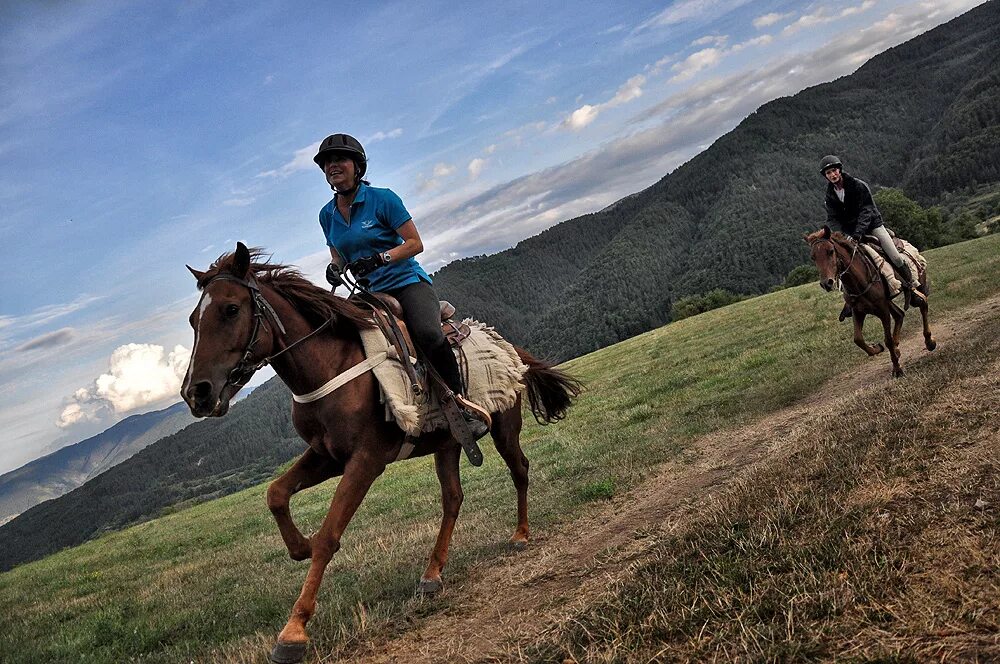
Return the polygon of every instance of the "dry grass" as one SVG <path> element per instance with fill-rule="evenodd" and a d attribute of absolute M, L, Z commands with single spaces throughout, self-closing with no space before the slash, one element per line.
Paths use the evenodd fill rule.
<path fill-rule="evenodd" d="M 548 631 L 535 643 L 512 648 L 513 661 L 643 662 L 648 661 L 784 661 L 819 660 L 882 661 L 1000 661 L 1000 409 L 1000 346 L 996 338 L 1000 314 L 994 310 L 974 331 L 922 364 L 921 372 L 905 381 L 864 389 L 839 408 L 792 433 L 788 456 L 754 473 L 727 492 L 679 534 L 659 538 L 650 557 L 621 578 L 600 602 Z"/>

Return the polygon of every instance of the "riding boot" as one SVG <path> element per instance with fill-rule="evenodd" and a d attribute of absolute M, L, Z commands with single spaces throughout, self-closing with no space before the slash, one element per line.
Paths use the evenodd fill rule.
<path fill-rule="evenodd" d="M 492 423 L 490 415 L 487 411 L 472 402 L 467 400 L 461 394 L 456 394 L 455 398 L 461 409 L 463 419 L 467 423 L 472 434 L 475 440 L 479 440 L 489 432 Z"/>
<path fill-rule="evenodd" d="M 908 290 L 913 290 L 916 284 L 914 282 L 914 278 L 908 264 L 904 261 L 898 266 L 894 266 L 899 275 L 901 283 L 903 289 Z"/>
<path fill-rule="evenodd" d="M 852 317 L 853 313 L 852 309 L 849 303 L 845 302 L 844 306 L 838 317 L 839 322 L 842 322 L 848 318 Z"/>

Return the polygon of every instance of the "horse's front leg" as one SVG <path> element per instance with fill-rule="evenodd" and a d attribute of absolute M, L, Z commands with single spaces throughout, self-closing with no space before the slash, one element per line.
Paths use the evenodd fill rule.
<path fill-rule="evenodd" d="M 858 312 L 855 308 L 852 313 L 854 324 L 854 342 L 871 357 L 880 353 L 884 350 L 884 346 L 880 343 L 877 347 L 870 345 L 865 341 L 863 333 L 863 327 L 866 314 Z"/>
<path fill-rule="evenodd" d="M 343 472 L 343 465 L 337 462 L 330 457 L 319 453 L 310 448 L 284 473 L 269 485 L 267 492 L 267 505 L 275 519 L 280 533 L 291 558 L 295 560 L 304 560 L 310 558 L 312 550 L 310 540 L 304 537 L 291 518 L 289 503 L 291 496 L 300 491 L 318 484 Z"/>
<path fill-rule="evenodd" d="M 899 363 L 900 353 L 899 347 L 896 345 L 891 327 L 892 325 L 892 316 L 888 313 L 883 313 L 880 317 L 884 331 L 885 344 L 889 351 L 893 367 L 893 376 L 898 378 L 904 376 L 904 372 Z"/>
<path fill-rule="evenodd" d="M 443 513 L 439 533 L 427 567 L 421 578 L 418 590 L 421 594 L 431 595 L 439 591 L 443 586 L 441 573 L 447 561 L 450 542 L 464 496 L 460 480 L 460 447 L 450 439 L 445 443 L 446 447 L 435 453 L 435 465 L 441 488 Z"/>
<path fill-rule="evenodd" d="M 328 512 L 320 529 L 311 539 L 312 557 L 306 578 L 299 596 L 294 605 L 287 623 L 280 633 L 271 656 L 272 661 L 291 663 L 301 661 L 308 639 L 305 626 L 315 612 L 317 604 L 316 598 L 326 567 L 339 548 L 342 534 L 374 481 L 384 470 L 386 462 L 378 456 L 362 451 L 354 454 L 345 466 L 343 476 L 337 487 Z"/>

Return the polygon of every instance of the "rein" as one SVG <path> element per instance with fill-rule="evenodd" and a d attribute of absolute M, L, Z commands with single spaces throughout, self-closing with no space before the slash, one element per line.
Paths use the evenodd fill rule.
<path fill-rule="evenodd" d="M 864 262 L 865 274 L 867 279 L 871 275 L 866 287 L 859 293 L 853 294 L 848 291 L 843 281 L 843 276 L 849 273 L 859 249 L 860 245 L 860 240 L 854 244 L 850 259 L 844 268 L 837 275 L 837 280 L 841 285 L 846 296 L 855 300 L 866 294 L 878 280 L 879 274 L 877 268 L 873 271 L 868 268 L 871 267 L 870 261 Z M 821 242 L 827 242 L 833 245 L 835 253 L 837 257 L 838 267 L 844 263 L 840 253 L 837 249 L 839 245 L 831 239 L 827 238 L 821 238 L 816 240 L 814 244 Z"/>
<path fill-rule="evenodd" d="M 277 335 L 283 342 L 286 331 L 276 312 L 263 295 L 255 278 L 243 279 L 224 273 L 215 276 L 203 285 L 203 289 L 216 280 L 232 281 L 246 287 L 251 293 L 252 314 L 254 318 L 254 326 L 246 348 L 240 360 L 228 374 L 226 383 L 241 388 L 248 382 L 255 372 L 270 364 L 273 360 L 286 353 L 328 327 L 335 320 L 332 316 L 310 333 L 256 363 L 252 362 L 254 348 L 259 341 L 262 319 L 266 316 L 281 334 Z"/>

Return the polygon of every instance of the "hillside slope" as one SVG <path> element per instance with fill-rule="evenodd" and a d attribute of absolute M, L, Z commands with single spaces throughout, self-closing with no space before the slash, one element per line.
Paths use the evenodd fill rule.
<path fill-rule="evenodd" d="M 978 184 L 1000 182 L 1000 64 L 995 46 L 1000 40 L 1000 3 L 995 0 L 873 58 L 852 75 L 767 103 L 704 151 L 649 188 L 603 211 L 562 223 L 497 255 L 463 260 L 444 267 L 434 277 L 440 292 L 464 312 L 492 323 L 513 340 L 542 355 L 563 361 L 657 326 L 670 319 L 671 304 L 681 297 L 720 288 L 743 294 L 763 293 L 808 257 L 798 237 L 823 223 L 823 180 L 816 171 L 820 155 L 833 152 L 845 158 L 848 170 L 876 186 L 902 187 L 923 204 L 935 203 L 946 193 Z"/>
<path fill-rule="evenodd" d="M 0 476 L 0 524 L 5 523 L 18 514 L 41 502 L 61 496 L 110 468 L 122 462 L 161 438 L 176 432 L 195 421 L 183 403 L 158 411 L 130 416 L 97 435 L 66 447 Z"/>
<path fill-rule="evenodd" d="M 970 432 L 989 430 L 996 402 L 981 395 L 972 408 L 939 397 L 1000 360 L 995 332 L 1000 314 L 1000 235 L 927 252 L 936 287 L 930 318 L 941 345 L 933 354 L 920 349 L 919 324 L 909 314 L 904 329 L 904 380 L 892 380 L 887 357 L 868 358 L 852 344 L 850 326 L 836 323 L 841 298 L 812 284 L 755 298 L 674 323 L 564 365 L 588 385 L 566 420 L 547 428 L 528 420 L 521 440 L 531 464 L 530 510 L 533 540 L 527 551 L 513 555 L 504 545 L 515 524 L 514 490 L 504 463 L 488 450 L 482 468 L 462 467 L 464 501 L 448 563 L 445 593 L 433 602 L 412 597 L 441 519 L 440 493 L 431 458 L 392 464 L 370 491 L 350 525 L 325 576 L 319 611 L 311 623 L 311 662 L 355 661 L 395 637 L 428 643 L 433 654 L 491 655 L 483 646 L 503 649 L 510 639 L 538 635 L 516 627 L 547 628 L 550 619 L 582 607 L 573 603 L 616 588 L 602 585 L 632 570 L 630 555 L 656 543 L 688 514 L 709 520 L 694 532 L 729 532 L 705 492 L 742 477 L 748 461 L 776 462 L 802 442 L 812 452 L 791 466 L 811 481 L 824 482 L 829 469 L 858 475 L 853 444 L 825 444 L 819 433 L 869 400 L 894 417 L 877 435 L 858 437 L 869 448 L 890 453 L 872 460 L 886 477 L 905 459 L 918 481 L 942 456 L 909 456 L 913 437 L 898 421 L 917 415 Z M 267 508 L 264 484 L 115 533 L 0 574 L 0 612 L 12 628 L 0 632 L 0 653 L 50 664 L 77 661 L 171 663 L 179 661 L 262 662 L 302 584 L 307 565 L 289 560 Z M 824 526 L 824 543 L 855 542 L 853 524 L 794 512 L 811 497 L 838 496 L 832 491 L 811 492 L 808 480 L 792 500 L 768 499 L 765 509 L 789 508 L 799 524 Z M 336 481 L 298 493 L 291 511 L 304 533 L 317 529 L 328 509 Z M 937 593 L 934 606 L 963 621 L 987 614 L 982 600 L 951 605 Z M 892 486 L 859 496 L 880 507 L 883 495 L 919 512 L 927 502 L 891 493 Z M 774 616 L 772 594 L 748 604 L 754 617 Z M 948 436 L 925 449 L 962 449 L 964 438 Z M 852 595 L 864 609 L 864 598 L 893 598 L 891 588 L 874 597 L 865 584 Z M 881 578 L 870 549 L 857 547 L 872 574 L 858 579 Z M 752 587 L 786 578 L 765 566 Z M 758 543 L 771 541 L 740 525 L 732 531 Z M 420 645 L 403 653 L 396 661 L 417 661 Z M 506 661 L 528 650 L 512 646 L 500 659 Z M 862 525 L 884 524 L 879 508 Z M 976 557 L 994 537 L 974 540 Z M 475 623 L 471 629 L 441 630 L 464 621 Z M 740 624 L 728 612 L 719 629 Z M 963 497 L 981 485 L 960 483 Z M 918 583 L 926 576 L 919 570 L 904 578 Z M 663 525 L 666 533 L 629 527 Z M 881 477 L 861 467 L 865 482 Z M 988 578 L 971 568 L 968 581 Z M 768 525 L 767 533 L 781 532 L 782 523 Z M 775 482 L 767 487 L 792 488 L 791 482 Z M 850 422 L 873 422 L 865 413 Z M 734 483 L 763 491 L 765 485 Z"/>

